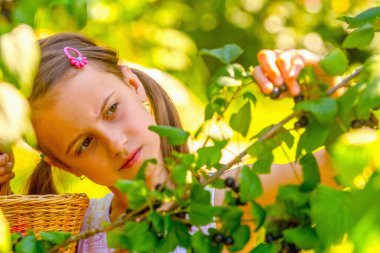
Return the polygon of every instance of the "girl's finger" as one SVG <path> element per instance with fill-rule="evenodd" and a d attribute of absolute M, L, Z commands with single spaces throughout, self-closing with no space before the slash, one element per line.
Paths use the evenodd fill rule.
<path fill-rule="evenodd" d="M 301 91 L 300 86 L 297 81 L 296 79 L 291 80 L 293 81 L 288 81 L 289 83 L 288 90 L 291 96 L 295 96 L 299 95 Z"/>
<path fill-rule="evenodd" d="M 0 166 L 4 165 L 8 162 L 9 158 L 9 155 L 6 153 L 0 153 Z"/>
<path fill-rule="evenodd" d="M 267 95 L 271 93 L 273 89 L 273 85 L 269 80 L 264 74 L 260 66 L 255 66 L 251 72 L 252 76 L 253 76 L 262 92 L 262 93 Z"/>
<path fill-rule="evenodd" d="M 283 76 L 282 78 L 281 73 L 276 64 L 277 56 L 277 55 L 274 51 L 268 50 L 261 50 L 258 54 L 258 60 L 262 69 L 266 76 L 268 76 L 270 80 L 274 85 L 278 87 L 282 85 L 284 81 Z"/>
<path fill-rule="evenodd" d="M 0 175 L 4 175 L 11 172 L 13 167 L 11 162 L 9 162 L 4 166 L 0 166 Z"/>
<path fill-rule="evenodd" d="M 293 60 L 292 65 L 288 73 L 288 75 L 286 79 L 290 79 L 291 81 L 297 79 L 297 78 L 301 71 L 305 66 L 305 64 L 302 57 L 301 57 L 297 55 Z"/>
<path fill-rule="evenodd" d="M 285 80 L 286 80 L 288 76 L 288 72 L 290 71 L 292 64 L 292 60 L 294 53 L 295 50 L 291 49 L 287 50 L 286 50 L 280 54 L 279 55 L 277 59 L 276 64 L 281 73 L 281 74 Z"/>
<path fill-rule="evenodd" d="M 6 183 L 13 179 L 15 177 L 15 173 L 13 171 L 4 175 L 0 176 L 0 184 Z"/>

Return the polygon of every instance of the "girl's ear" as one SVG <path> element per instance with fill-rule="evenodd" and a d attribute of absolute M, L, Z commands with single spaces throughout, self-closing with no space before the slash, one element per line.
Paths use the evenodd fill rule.
<path fill-rule="evenodd" d="M 133 73 L 131 69 L 124 65 L 119 65 L 119 67 L 124 77 L 124 81 L 135 89 L 137 95 L 141 102 L 145 102 L 147 99 L 146 93 L 143 85 L 138 77 Z"/>
<path fill-rule="evenodd" d="M 74 170 L 63 163 L 60 162 L 52 159 L 46 156 L 43 157 L 45 158 L 43 158 L 46 163 L 50 164 L 50 166 L 59 168 L 65 170 L 65 171 L 75 175 L 79 177 L 82 174 L 80 174 Z"/>

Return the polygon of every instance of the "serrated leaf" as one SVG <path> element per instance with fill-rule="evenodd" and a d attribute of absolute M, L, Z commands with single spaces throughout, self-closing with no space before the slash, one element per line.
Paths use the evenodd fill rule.
<path fill-rule="evenodd" d="M 174 146 L 178 146 L 186 143 L 188 139 L 189 135 L 189 133 L 179 128 L 163 125 L 158 125 L 156 126 L 149 126 L 148 129 L 158 134 L 163 137 L 166 137 L 170 145 Z"/>
<path fill-rule="evenodd" d="M 326 97 L 322 97 L 322 98 L 316 100 L 304 101 L 297 103 L 295 107 L 295 110 L 300 111 L 304 111 L 309 112 L 314 115 L 319 122 L 324 125 L 326 125 L 331 124 L 338 110 L 337 103 L 334 99 Z"/>
<path fill-rule="evenodd" d="M 239 57 L 243 52 L 243 50 L 238 46 L 234 44 L 228 44 L 221 48 L 211 49 L 203 49 L 200 51 L 201 55 L 208 55 L 213 57 L 219 60 L 223 63 L 225 64 L 229 64 L 231 63 Z"/>
<path fill-rule="evenodd" d="M 367 24 L 357 29 L 350 34 L 346 37 L 342 44 L 343 48 L 356 48 L 363 49 L 367 47 L 371 42 L 373 39 L 375 34 L 375 30 L 372 24 Z"/>
<path fill-rule="evenodd" d="M 309 227 L 295 227 L 297 228 L 293 228 L 285 229 L 283 232 L 284 238 L 286 242 L 290 243 L 294 243 L 298 248 L 305 249 L 310 249 L 315 248 L 318 244 L 318 238 L 314 230 Z"/>
<path fill-rule="evenodd" d="M 37 69 L 40 59 L 40 50 L 32 28 L 24 24 L 21 24 L 12 30 L 10 33 L 4 34 L 0 37 L 0 64 L 6 80 L 16 85 L 25 96 L 29 96 Z"/>
<path fill-rule="evenodd" d="M 251 207 L 251 213 L 252 217 L 255 221 L 256 229 L 255 227 L 255 232 L 257 232 L 261 227 L 264 224 L 266 216 L 266 212 L 264 208 L 254 201 L 252 201 L 251 204 L 250 209 Z"/>
<path fill-rule="evenodd" d="M 349 205 L 350 202 L 348 193 L 333 189 L 325 186 L 319 185 L 314 195 L 311 199 L 311 215 L 312 219 L 315 224 L 316 231 L 320 239 L 325 246 L 341 242 L 346 233 L 351 226 L 353 219 Z"/>
<path fill-rule="evenodd" d="M 335 49 L 335 50 L 322 59 L 319 63 L 323 70 L 328 74 L 333 76 L 337 76 L 343 74 L 346 69 L 348 65 L 348 60 L 346 56 L 341 49 Z"/>
<path fill-rule="evenodd" d="M 240 194 L 240 198 L 242 202 L 246 202 L 251 201 L 262 195 L 263 192 L 261 182 L 259 178 L 253 170 L 249 169 L 249 167 L 248 166 L 244 166 L 241 171 L 241 177 L 239 189 Z"/>
<path fill-rule="evenodd" d="M 318 165 L 316 160 L 313 154 L 307 154 L 300 159 L 300 163 L 302 167 L 303 175 L 303 181 L 301 185 L 300 186 L 301 191 L 310 191 L 314 189 L 320 182 L 320 174 Z"/>
<path fill-rule="evenodd" d="M 231 128 L 240 133 L 244 136 L 246 136 L 248 132 L 251 120 L 251 107 L 250 102 L 248 102 L 244 104 L 244 106 L 236 113 L 232 114 L 230 120 L 230 124 Z"/>
<path fill-rule="evenodd" d="M 346 17 L 348 16 L 339 17 L 338 19 L 343 21 L 349 24 L 349 28 L 355 28 L 359 27 L 368 23 L 374 23 L 380 16 L 380 7 L 373 7 L 375 8 L 370 8 L 358 14 L 354 17 Z"/>

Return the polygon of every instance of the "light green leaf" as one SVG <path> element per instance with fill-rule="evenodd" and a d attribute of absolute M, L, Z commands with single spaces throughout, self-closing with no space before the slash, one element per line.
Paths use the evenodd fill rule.
<path fill-rule="evenodd" d="M 202 204 L 197 203 L 192 201 L 190 205 L 190 210 L 189 214 L 191 223 L 192 225 L 201 226 L 209 224 L 213 221 L 214 213 L 214 207 L 209 203 L 208 205 Z"/>
<path fill-rule="evenodd" d="M 61 231 L 53 232 L 47 232 L 41 231 L 40 234 L 41 238 L 52 243 L 56 245 L 59 244 L 60 244 L 71 236 L 71 233 L 65 232 L 59 232 Z"/>
<path fill-rule="evenodd" d="M 16 252 L 27 253 L 44 253 L 46 252 L 43 246 L 42 241 L 38 241 L 35 237 L 34 235 L 26 235 L 16 246 Z"/>
<path fill-rule="evenodd" d="M 157 242 L 156 236 L 149 230 L 149 225 L 147 221 L 142 221 L 140 222 L 127 222 L 124 227 L 124 235 L 126 236 L 128 243 L 128 249 L 133 252 L 151 252 L 155 249 Z"/>
<path fill-rule="evenodd" d="M 216 164 L 218 164 L 222 156 L 221 148 L 220 148 L 216 146 L 210 146 L 206 147 L 203 147 L 198 149 L 197 152 L 198 153 L 197 166 L 199 167 L 203 165 L 208 165 L 206 166 L 211 167 L 215 165 Z"/>
<path fill-rule="evenodd" d="M 219 60 L 223 63 L 225 64 L 229 64 L 231 63 L 239 57 L 243 52 L 243 50 L 238 46 L 234 44 L 227 44 L 229 45 L 225 45 L 223 48 L 211 49 L 203 49 L 200 51 L 201 55 L 208 55 L 213 57 Z"/>
<path fill-rule="evenodd" d="M 249 169 L 249 167 L 248 166 L 244 166 L 241 171 L 241 178 L 239 190 L 240 194 L 240 198 L 242 202 L 246 202 L 251 201 L 262 195 L 263 192 L 261 182 L 259 178 L 253 170 Z"/>
<path fill-rule="evenodd" d="M 279 250 L 275 248 L 277 247 L 272 243 L 266 244 L 262 243 L 258 245 L 249 253 L 277 253 L 278 251 Z"/>
<path fill-rule="evenodd" d="M 347 36 L 343 42 L 343 48 L 357 48 L 361 49 L 365 48 L 370 44 L 373 39 L 375 34 L 375 30 L 372 24 L 367 24 L 357 29 Z"/>
<path fill-rule="evenodd" d="M 369 118 L 370 112 L 371 109 L 380 106 L 380 77 L 375 79 L 369 80 L 369 83 L 367 84 L 367 88 L 364 90 L 359 98 L 356 110 L 357 117 L 360 119 L 365 119 Z"/>
<path fill-rule="evenodd" d="M 283 232 L 284 238 L 286 242 L 290 243 L 294 243 L 298 248 L 303 249 L 310 249 L 315 248 L 318 244 L 318 238 L 314 230 L 309 227 L 295 227 L 297 228 L 293 228 L 285 229 Z"/>
<path fill-rule="evenodd" d="M 123 193 L 127 194 L 129 207 L 134 210 L 140 207 L 144 204 L 145 204 L 148 193 L 148 190 L 146 186 L 144 181 L 140 180 L 118 180 L 116 183 L 116 187 L 122 191 Z"/>
<path fill-rule="evenodd" d="M 313 154 L 307 154 L 300 159 L 300 163 L 302 167 L 303 175 L 303 182 L 300 187 L 301 192 L 302 191 L 310 191 L 314 189 L 320 181 L 320 174 L 318 165 L 316 160 Z"/>
<path fill-rule="evenodd" d="M 249 101 L 236 113 L 232 114 L 231 118 L 230 119 L 230 124 L 231 128 L 240 133 L 244 136 L 246 136 L 248 132 L 251 120 L 251 106 Z"/>
<path fill-rule="evenodd" d="M 208 253 L 213 251 L 211 251 L 212 243 L 211 238 L 198 231 L 192 236 L 192 247 L 196 253 Z"/>
<path fill-rule="evenodd" d="M 178 146 L 186 143 L 188 139 L 189 135 L 189 133 L 179 128 L 169 126 L 161 125 L 155 126 L 151 125 L 148 129 L 158 134 L 163 137 L 166 137 L 170 145 L 174 146 Z"/>
<path fill-rule="evenodd" d="M 329 54 L 323 59 L 319 62 L 320 65 L 324 71 L 328 74 L 333 76 L 337 76 L 343 74 L 346 69 L 348 65 L 348 60 L 346 56 L 341 49 L 335 49 L 334 51 Z"/>
<path fill-rule="evenodd" d="M 25 96 L 29 96 L 40 59 L 40 50 L 35 37 L 33 29 L 25 24 L 21 24 L 15 28 L 10 33 L 4 34 L 0 37 L 0 66 L 4 73 L 6 79 L 17 86 Z"/>
<path fill-rule="evenodd" d="M 314 115 L 319 122 L 324 125 L 326 125 L 331 124 L 338 110 L 337 103 L 334 99 L 326 97 L 322 97 L 322 98 L 316 100 L 304 101 L 297 103 L 295 107 L 295 110 L 300 111 L 304 111 L 309 112 Z"/>
<path fill-rule="evenodd" d="M 334 243 L 339 243 L 352 225 L 353 219 L 349 206 L 350 201 L 348 193 L 333 189 L 325 186 L 319 185 L 314 195 L 311 199 L 311 216 L 316 228 L 316 232 L 324 245 L 328 246 Z"/>
<path fill-rule="evenodd" d="M 216 81 L 218 85 L 226 87 L 233 87 L 240 86 L 242 83 L 242 81 L 231 77 L 221 76 Z"/>
<path fill-rule="evenodd" d="M 77 26 L 78 29 L 81 29 L 86 26 L 87 22 L 87 0 L 69 0 L 67 1 L 69 12 L 73 17 L 75 19 Z"/>
<path fill-rule="evenodd" d="M 256 229 L 255 227 L 255 232 L 257 232 L 261 227 L 264 224 L 266 216 L 266 212 L 264 208 L 254 201 L 252 201 L 250 206 L 251 208 L 251 213 L 252 217 L 255 221 Z"/>

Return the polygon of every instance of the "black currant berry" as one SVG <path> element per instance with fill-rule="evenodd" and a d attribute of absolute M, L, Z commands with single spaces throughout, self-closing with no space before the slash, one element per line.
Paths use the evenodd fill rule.
<path fill-rule="evenodd" d="M 363 121 L 358 119 L 356 119 L 351 122 L 351 126 L 353 129 L 357 129 L 363 126 Z"/>
<path fill-rule="evenodd" d="M 302 115 L 296 123 L 295 121 L 294 127 L 295 129 L 299 129 L 307 126 L 309 121 L 308 117 L 304 115 Z"/>
<path fill-rule="evenodd" d="M 277 99 L 281 94 L 280 89 L 277 87 L 273 87 L 273 89 L 269 96 L 270 96 L 271 99 Z"/>
<path fill-rule="evenodd" d="M 212 239 L 213 243 L 218 244 L 223 242 L 224 238 L 223 234 L 221 233 L 215 233 L 212 237 Z"/>
<path fill-rule="evenodd" d="M 296 103 L 300 102 L 304 100 L 304 95 L 298 95 L 294 97 L 293 98 L 294 102 Z"/>
<path fill-rule="evenodd" d="M 163 192 L 165 188 L 163 185 L 164 184 L 159 183 L 155 185 L 155 190 L 161 192 Z"/>
<path fill-rule="evenodd" d="M 224 183 L 226 187 L 228 187 L 233 188 L 235 185 L 235 179 L 231 177 L 229 177 L 225 179 Z"/>
<path fill-rule="evenodd" d="M 364 121 L 364 125 L 371 128 L 375 128 L 375 126 L 374 122 L 370 119 Z"/>
<path fill-rule="evenodd" d="M 234 241 L 232 237 L 230 236 L 226 236 L 223 241 L 226 246 L 229 246 L 233 245 Z"/>
<path fill-rule="evenodd" d="M 232 188 L 232 189 L 235 193 L 239 193 L 239 185 L 234 184 Z"/>
<path fill-rule="evenodd" d="M 279 85 L 279 89 L 281 93 L 283 93 L 287 91 L 288 91 L 288 87 L 284 84 L 283 83 L 280 87 Z"/>

